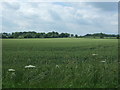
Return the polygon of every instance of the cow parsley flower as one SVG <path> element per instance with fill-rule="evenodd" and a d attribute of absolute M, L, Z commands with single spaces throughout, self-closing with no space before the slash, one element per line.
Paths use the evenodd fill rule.
<path fill-rule="evenodd" d="M 107 61 L 100 61 L 104 63 Z"/>
<path fill-rule="evenodd" d="M 56 68 L 59 68 L 59 65 L 56 65 Z"/>
<path fill-rule="evenodd" d="M 15 72 L 15 69 L 8 69 L 9 72 Z"/>
<path fill-rule="evenodd" d="M 37 66 L 29 65 L 27 66 L 24 67 L 26 68 L 35 68 Z"/>
<path fill-rule="evenodd" d="M 99 55 L 97 54 L 91 54 L 94 56 Z"/>

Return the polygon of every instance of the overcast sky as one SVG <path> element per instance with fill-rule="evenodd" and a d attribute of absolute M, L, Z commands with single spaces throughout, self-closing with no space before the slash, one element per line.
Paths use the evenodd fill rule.
<path fill-rule="evenodd" d="M 71 2 L 73 3 L 67 2 L 48 2 L 44 3 L 40 2 L 2 2 L 2 5 L 0 5 L 0 8 L 2 8 L 2 32 L 7 32 L 26 31 L 46 32 L 55 31 L 62 33 L 60 32 L 66 32 L 75 34 L 82 35 L 89 33 L 95 33 L 100 32 L 113 34 L 117 34 L 118 32 L 118 3 L 116 2 L 77 2 L 79 3 Z"/>

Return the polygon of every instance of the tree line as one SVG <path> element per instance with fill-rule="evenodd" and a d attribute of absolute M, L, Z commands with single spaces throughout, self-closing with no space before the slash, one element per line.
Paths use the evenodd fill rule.
<path fill-rule="evenodd" d="M 86 37 L 90 38 L 90 37 L 94 38 L 99 37 L 100 38 L 109 37 L 113 37 L 118 39 L 119 37 L 119 35 L 111 34 L 97 33 L 91 34 L 87 34 L 83 36 L 80 36 L 76 34 L 64 33 L 59 33 L 54 31 L 46 33 L 44 32 L 38 33 L 33 31 L 30 31 L 26 32 L 19 32 L 7 33 L 3 32 L 5 33 L 0 33 L 0 38 L 71 38 L 69 37 L 73 38 L 71 37 L 76 38 L 86 38 Z"/>
<path fill-rule="evenodd" d="M 90 37 L 97 38 L 95 37 L 104 38 L 106 37 L 113 38 L 111 37 L 119 39 L 120 35 L 119 37 L 119 34 L 115 35 L 116 34 L 111 34 L 99 33 L 95 33 L 93 34 L 86 34 L 85 37 Z"/>
<path fill-rule="evenodd" d="M 7 33 L 3 32 L 5 33 L 1 33 L 2 38 L 61 38 L 70 37 L 70 34 L 68 33 L 62 33 L 54 32 L 54 31 L 46 33 L 44 32 L 39 33 L 32 31 L 28 31 L 30 32 L 19 32 Z M 71 34 L 71 36 L 72 36 L 72 35 Z"/>

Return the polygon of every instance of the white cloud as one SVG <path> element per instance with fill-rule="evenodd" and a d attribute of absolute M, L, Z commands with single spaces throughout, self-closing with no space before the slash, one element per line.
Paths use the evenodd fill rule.
<path fill-rule="evenodd" d="M 3 31 L 9 32 L 18 31 L 34 30 L 38 32 L 42 31 L 46 32 L 54 30 L 60 32 L 65 32 L 81 34 L 92 33 L 96 32 L 115 33 L 117 32 L 117 12 L 107 11 L 108 12 L 103 11 L 103 9 L 96 7 L 93 5 L 89 3 L 51 3 L 53 2 L 46 3 L 24 2 L 26 3 L 18 2 L 6 2 L 2 3 L 3 17 Z M 104 4 L 107 5 L 107 4 L 108 3 Z"/>

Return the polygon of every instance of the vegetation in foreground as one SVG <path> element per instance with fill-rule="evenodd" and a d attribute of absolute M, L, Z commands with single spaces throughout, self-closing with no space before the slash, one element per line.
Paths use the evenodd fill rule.
<path fill-rule="evenodd" d="M 117 62 L 118 58 L 118 51 L 118 40 L 116 39 L 94 39 L 66 38 L 49 38 L 47 39 L 3 39 L 3 54 L 3 68 L 2 72 L 3 76 L 3 88 L 114 88 L 118 87 L 118 66 Z M 33 68 L 26 68 L 24 67 L 29 65 L 31 65 L 36 66 Z M 16 70 L 14 71 L 10 71 L 10 69 Z"/>

